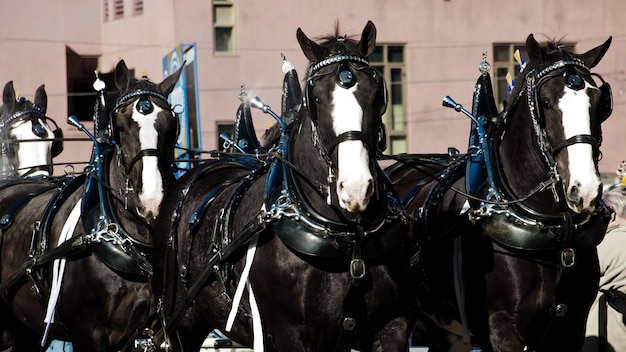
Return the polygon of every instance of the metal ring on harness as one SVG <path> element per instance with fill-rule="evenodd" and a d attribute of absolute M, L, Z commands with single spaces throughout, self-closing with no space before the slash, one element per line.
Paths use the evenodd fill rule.
<path fill-rule="evenodd" d="M 575 253 L 573 249 L 574 248 L 567 248 L 562 250 L 560 255 L 561 263 L 563 267 L 568 268 L 572 267 L 575 263 Z"/>
<path fill-rule="evenodd" d="M 362 259 L 358 258 L 356 259 L 352 259 L 349 266 L 350 274 L 353 279 L 360 279 L 364 277 L 366 272 L 365 263 Z"/>

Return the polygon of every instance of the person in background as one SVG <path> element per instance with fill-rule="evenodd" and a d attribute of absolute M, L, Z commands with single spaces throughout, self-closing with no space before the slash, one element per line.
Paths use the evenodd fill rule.
<path fill-rule="evenodd" d="M 613 218 L 608 227 L 607 232 L 603 240 L 597 247 L 600 269 L 599 291 L 590 311 L 587 322 L 585 343 L 582 352 L 603 352 L 626 351 L 626 321 L 624 313 L 626 312 L 626 185 L 620 184 L 609 189 L 603 193 L 603 199 L 606 204 L 614 209 Z"/>

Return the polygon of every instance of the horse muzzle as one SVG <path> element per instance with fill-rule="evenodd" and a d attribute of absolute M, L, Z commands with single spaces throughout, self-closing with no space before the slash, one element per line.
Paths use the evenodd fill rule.
<path fill-rule="evenodd" d="M 569 208 L 576 213 L 590 213 L 595 211 L 598 198 L 600 194 L 601 184 L 599 180 L 597 182 L 589 183 L 585 185 L 578 181 L 575 181 L 570 184 L 566 191 L 566 201 Z"/>

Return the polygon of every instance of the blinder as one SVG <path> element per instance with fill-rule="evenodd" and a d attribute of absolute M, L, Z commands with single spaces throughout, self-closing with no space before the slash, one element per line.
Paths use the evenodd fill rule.
<path fill-rule="evenodd" d="M 111 111 L 109 121 L 109 132 L 113 135 L 115 130 L 113 126 L 114 121 L 113 116 L 117 116 L 120 108 L 138 96 L 139 100 L 136 109 L 139 113 L 146 115 L 154 111 L 154 107 L 152 101 L 147 97 L 154 97 L 166 103 L 169 107 L 169 109 L 177 119 L 177 123 L 179 123 L 177 114 L 172 109 L 167 98 L 159 93 L 151 90 L 142 89 L 138 89 L 119 97 L 116 101 L 115 107 Z M 179 128 L 178 124 L 177 129 Z"/>
<path fill-rule="evenodd" d="M 378 84 L 378 91 L 382 92 L 382 101 L 380 110 L 377 113 L 381 119 L 387 108 L 388 100 L 388 90 L 384 78 L 380 72 L 373 67 L 369 66 L 369 62 L 365 59 L 357 56 L 347 55 L 340 54 L 314 64 L 309 67 L 309 77 L 303 95 L 304 105 L 308 110 L 314 123 L 317 121 L 317 98 L 312 96 L 311 90 L 313 89 L 315 79 L 328 74 L 320 74 L 314 75 L 318 70 L 329 65 L 339 63 L 335 77 L 335 83 L 344 89 L 348 89 L 352 87 L 358 82 L 353 70 L 371 70 L 371 74 Z M 339 135 L 328 148 L 330 153 L 339 143 L 348 140 L 362 140 L 370 150 L 371 146 L 366 142 L 362 133 L 358 136 L 352 131 Z M 376 149 L 381 152 L 385 150 L 387 146 L 385 125 L 381 122 L 378 128 L 376 145 Z M 350 63 L 361 63 L 367 65 L 363 67 L 355 67 Z"/>
<path fill-rule="evenodd" d="M 44 126 L 40 122 L 42 119 L 46 121 L 50 121 L 54 124 L 55 128 L 52 132 L 53 134 L 53 139 L 51 149 L 51 157 L 53 158 L 61 154 L 64 148 L 63 143 L 63 137 L 64 137 L 62 129 L 59 128 L 55 121 L 50 118 L 44 115 L 43 118 L 31 118 L 32 128 L 32 133 L 41 138 L 47 138 L 47 132 Z"/>
<path fill-rule="evenodd" d="M 610 116 L 612 114 L 613 108 L 612 90 L 609 83 L 605 82 L 598 74 L 598 77 L 603 81 L 602 85 L 598 87 L 600 94 L 600 100 L 598 103 L 597 112 L 598 121 L 601 123 L 607 120 Z"/>
<path fill-rule="evenodd" d="M 59 155 L 63 150 L 63 131 L 52 118 L 46 116 L 38 106 L 33 104 L 32 109 L 28 109 L 17 112 L 5 119 L 2 117 L 2 123 L 0 123 L 0 130 L 8 126 L 19 119 L 23 119 L 30 120 L 32 127 L 32 132 L 38 137 L 44 139 L 48 138 L 45 128 L 40 121 L 44 121 L 47 125 L 48 121 L 53 123 L 55 128 L 52 130 L 53 138 L 51 149 L 51 157 L 53 158 Z M 14 148 L 5 148 L 8 156 L 12 158 L 15 154 Z M 22 117 L 27 115 L 36 115 L 33 117 Z"/>
<path fill-rule="evenodd" d="M 566 86 L 571 89 L 576 90 L 582 90 L 585 86 L 585 82 L 580 73 L 575 68 L 580 67 L 577 61 L 569 61 L 567 62 L 554 64 L 538 73 L 536 77 L 536 86 L 538 87 L 543 81 L 552 77 L 547 75 L 550 71 L 567 64 L 574 66 L 568 66 L 564 77 Z M 609 83 L 604 80 L 598 73 L 585 73 L 588 75 L 597 77 L 602 83 L 601 85 L 597 87 L 600 93 L 600 97 L 595 111 L 598 122 L 601 123 L 607 120 L 612 113 L 613 107 L 612 90 Z M 545 127 L 545 121 L 540 111 L 537 111 L 539 122 L 541 127 Z M 538 102 L 538 89 L 534 89 L 534 100 Z M 582 66 L 583 69 L 588 70 L 586 67 Z"/>
<path fill-rule="evenodd" d="M 55 128 L 56 129 L 52 130 L 54 139 L 52 143 L 51 152 L 52 159 L 53 158 L 59 155 L 64 149 L 63 141 L 64 135 L 62 129 L 58 127 L 57 123 L 52 119 L 47 117 L 45 117 L 46 121 L 50 121 L 54 124 Z"/>

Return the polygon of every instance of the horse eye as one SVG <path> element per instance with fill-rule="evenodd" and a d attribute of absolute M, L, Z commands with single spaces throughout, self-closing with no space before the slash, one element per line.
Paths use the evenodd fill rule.
<path fill-rule="evenodd" d="M 541 106 L 546 109 L 552 108 L 551 107 L 551 105 L 549 99 L 545 99 L 541 100 Z"/>

